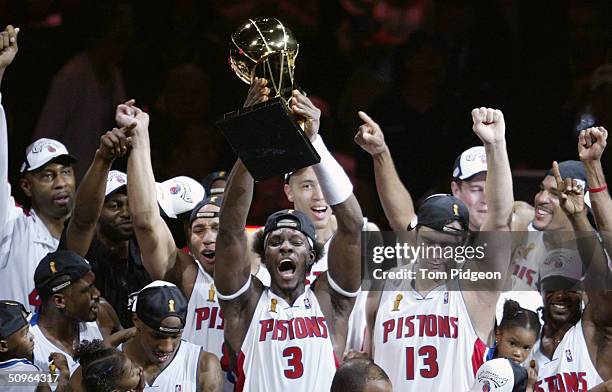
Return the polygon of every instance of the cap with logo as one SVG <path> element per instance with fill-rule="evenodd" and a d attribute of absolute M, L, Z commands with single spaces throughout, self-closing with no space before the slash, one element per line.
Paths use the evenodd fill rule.
<path fill-rule="evenodd" d="M 468 392 L 522 392 L 526 390 L 528 378 L 527 370 L 519 364 L 510 359 L 502 358 L 498 358 L 486 362 L 480 367 L 476 375 L 476 379 Z"/>
<path fill-rule="evenodd" d="M 212 205 L 216 206 L 220 208 L 222 204 L 223 197 L 219 195 L 212 195 L 203 200 L 197 204 L 191 212 L 189 220 L 190 226 L 197 218 L 214 218 L 219 217 L 219 211 L 199 211 L 207 205 Z"/>
<path fill-rule="evenodd" d="M 467 181 L 469 180 L 478 174 L 483 172 L 487 172 L 487 164 L 485 148 L 482 146 L 475 146 L 466 150 L 457 157 L 454 163 L 452 176 L 454 180 Z"/>
<path fill-rule="evenodd" d="M 39 294 L 45 293 L 50 294 L 57 292 L 67 287 L 87 274 L 91 270 L 91 266 L 88 261 L 78 254 L 74 252 L 65 250 L 61 250 L 52 253 L 48 253 L 39 263 L 35 271 L 34 278 L 35 286 Z M 70 279 L 57 280 L 62 276 L 66 276 Z"/>
<path fill-rule="evenodd" d="M 119 190 L 123 187 L 127 187 L 127 175 L 120 171 L 115 170 L 111 170 L 108 175 L 106 185 L 105 196 L 109 196 L 111 194 Z"/>
<path fill-rule="evenodd" d="M 6 339 L 19 330 L 28 324 L 28 314 L 22 304 L 18 302 L 9 300 L 0 300 L 0 339 Z"/>
<path fill-rule="evenodd" d="M 437 231 L 454 232 L 461 233 L 468 230 L 469 224 L 469 212 L 466 206 L 457 198 L 448 194 L 436 194 L 430 196 L 426 199 L 418 210 L 416 219 L 408 225 L 408 230 L 412 230 L 419 226 L 427 226 Z M 460 223 L 462 229 L 455 229 L 447 227 L 447 225 L 456 221 Z"/>
<path fill-rule="evenodd" d="M 579 288 L 583 273 L 582 262 L 579 253 L 575 249 L 559 248 L 547 252 L 543 262 L 540 263 L 539 269 L 540 291 L 553 291 L 566 289 Z"/>
<path fill-rule="evenodd" d="M 175 218 L 179 215 L 192 210 L 197 204 L 207 196 L 203 186 L 195 180 L 189 177 L 183 176 L 179 176 L 157 184 L 157 199 L 162 211 L 162 216 Z"/>
<path fill-rule="evenodd" d="M 222 194 L 224 192 L 224 188 L 211 188 L 213 183 L 218 180 L 223 180 L 227 181 L 230 172 L 224 171 L 215 171 L 208 174 L 202 182 L 207 194 L 212 195 Z"/>
<path fill-rule="evenodd" d="M 23 174 L 40 168 L 52 161 L 58 161 L 73 164 L 77 162 L 76 158 L 69 154 L 67 148 L 60 142 L 53 139 L 42 138 L 29 145 L 26 149 L 25 161 L 21 164 L 20 173 Z"/>
<path fill-rule="evenodd" d="M 149 327 L 160 332 L 167 333 L 177 333 L 181 332 L 185 325 L 188 307 L 188 303 L 181 290 L 175 285 L 165 281 L 158 280 L 149 284 L 139 291 L 132 305 L 132 311 Z M 167 318 L 173 316 L 179 318 L 181 322 L 180 328 L 171 328 L 162 326 L 162 321 Z"/>
<path fill-rule="evenodd" d="M 264 238 L 266 238 L 269 233 L 280 228 L 289 228 L 297 230 L 303 233 L 311 242 L 311 247 L 316 239 L 316 233 L 314 225 L 308 216 L 302 212 L 292 209 L 284 209 L 286 210 L 281 210 L 274 213 L 267 218 L 264 230 Z"/>

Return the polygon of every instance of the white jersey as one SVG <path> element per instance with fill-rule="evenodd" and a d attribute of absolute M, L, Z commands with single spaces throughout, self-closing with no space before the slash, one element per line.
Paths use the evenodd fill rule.
<path fill-rule="evenodd" d="M 0 299 L 8 299 L 20 302 L 26 306 L 30 305 L 30 310 L 33 311 L 41 303 L 34 289 L 34 272 L 40 260 L 48 253 L 57 250 L 60 240 L 53 237 L 42 220 L 37 216 L 33 209 L 28 212 L 17 206 L 14 199 L 11 195 L 11 187 L 8 180 L 8 152 L 7 125 L 3 107 L 0 104 L 0 275 L 2 279 L 0 286 Z"/>
<path fill-rule="evenodd" d="M 26 386 L 26 383 L 17 383 L 13 386 L 11 386 L 9 378 L 9 373 L 11 373 L 15 376 L 20 376 L 24 377 L 29 374 L 35 375 L 33 374 L 40 372 L 39 368 L 35 366 L 32 362 L 26 359 L 13 359 L 1 362 L 0 363 L 0 377 L 3 381 L 2 388 L 2 392 L 27 392 L 31 391 L 33 392 L 37 390 L 37 385 L 30 385 Z"/>
<path fill-rule="evenodd" d="M 539 292 L 537 285 L 539 278 L 539 267 L 546 257 L 546 248 L 543 239 L 543 231 L 536 231 L 530 223 L 529 228 L 528 236 L 524 244 L 518 247 L 515 251 L 513 255 L 514 268 L 513 275 L 517 278 L 514 282 L 512 289 L 516 291 L 531 289 L 536 292 Z"/>
<path fill-rule="evenodd" d="M 221 360 L 222 354 L 222 348 L 224 340 L 224 321 L 221 309 L 218 300 L 213 278 L 202 267 L 196 260 L 198 270 L 195 283 L 188 304 L 188 308 L 186 321 L 182 336 L 183 339 L 191 343 L 202 346 L 204 350 L 214 354 Z"/>
<path fill-rule="evenodd" d="M 447 286 L 440 286 L 424 296 L 411 289 L 403 291 L 386 290 L 382 292 L 373 333 L 373 360 L 389 375 L 395 391 L 444 391 L 449 390 L 468 391 L 473 382 L 477 371 L 484 361 L 486 345 L 477 335 L 473 327 L 461 293 L 456 286 L 453 290 L 447 290 Z M 457 286 L 455 281 L 448 284 Z"/>
<path fill-rule="evenodd" d="M 144 390 L 145 391 L 174 392 L 197 392 L 199 373 L 199 360 L 202 347 L 182 340 L 174 357 L 171 361 L 156 377 L 152 385 L 146 384 Z"/>
<path fill-rule="evenodd" d="M 34 364 L 44 371 L 48 371 L 49 367 L 49 355 L 54 352 L 63 354 L 66 357 L 71 376 L 80 364 L 74 360 L 72 356 L 64 351 L 49 340 L 43 333 L 38 324 L 31 324 L 30 331 L 34 337 Z M 91 341 L 95 339 L 103 339 L 97 322 L 83 322 L 78 324 L 79 328 L 79 342 L 82 342 L 86 340 Z"/>
<path fill-rule="evenodd" d="M 532 355 L 527 360 L 535 359 L 538 372 L 538 379 L 534 386 L 534 392 L 579 391 L 586 391 L 604 382 L 603 381 L 596 369 L 590 358 L 583 332 L 581 320 L 573 327 L 567 331 L 559 345 L 554 352 L 552 359 L 549 359 L 540 352 L 540 347 L 539 340 L 533 351 L 538 353 Z"/>
<path fill-rule="evenodd" d="M 334 353 L 330 335 L 330 329 L 313 291 L 308 286 L 304 293 L 298 297 L 293 305 L 289 305 L 284 299 L 272 293 L 269 288 L 265 288 L 259 300 L 238 357 L 238 376 L 237 391 L 298 392 L 329 391 L 338 363 Z"/>
<path fill-rule="evenodd" d="M 196 279 L 188 304 L 186 323 L 181 338 L 189 342 L 203 347 L 205 351 L 209 352 L 217 356 L 224 370 L 229 368 L 229 358 L 223 353 L 224 331 L 224 321 L 222 311 L 218 301 L 214 280 L 201 266 L 198 261 L 194 261 L 198 267 Z M 234 388 L 234 384 L 228 380 L 227 373 L 224 371 L 224 391 L 232 392 Z"/>

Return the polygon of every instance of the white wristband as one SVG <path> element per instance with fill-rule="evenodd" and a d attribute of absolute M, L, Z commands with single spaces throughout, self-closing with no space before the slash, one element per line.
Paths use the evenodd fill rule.
<path fill-rule="evenodd" d="M 217 298 L 221 300 L 228 301 L 233 300 L 237 298 L 241 295 L 248 290 L 251 284 L 251 277 L 250 273 L 248 279 L 246 282 L 238 291 L 232 294 L 228 295 L 224 295 L 220 293 L 217 290 Z"/>
<path fill-rule="evenodd" d="M 361 291 L 361 288 L 354 292 L 348 292 L 342 289 L 332 278 L 328 270 L 327 272 L 328 282 L 331 288 L 338 293 L 346 297 L 350 298 L 354 298 L 358 296 Z"/>
<path fill-rule="evenodd" d="M 312 166 L 316 174 L 323 194 L 328 204 L 332 206 L 337 205 L 347 200 L 351 195 L 353 191 L 353 187 L 348 176 L 343 169 L 331 154 L 325 145 L 319 134 L 312 143 L 315 149 L 321 158 L 320 163 Z"/>

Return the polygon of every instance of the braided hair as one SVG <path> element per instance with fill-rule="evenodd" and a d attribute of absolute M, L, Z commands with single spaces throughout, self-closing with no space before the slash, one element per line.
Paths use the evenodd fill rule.
<path fill-rule="evenodd" d="M 121 375 L 124 361 L 120 351 L 114 348 L 104 346 L 102 340 L 96 339 L 90 342 L 86 340 L 77 346 L 75 356 L 75 360 L 79 361 L 82 369 L 82 373 L 83 383 L 87 391 L 94 392 L 112 392 L 117 386 L 117 381 L 121 379 Z"/>
<path fill-rule="evenodd" d="M 507 300 L 504 304 L 502 321 L 497 328 L 502 331 L 508 329 L 516 327 L 521 327 L 535 332 L 536 336 L 540 334 L 541 324 L 538 314 L 528 309 L 522 308 L 518 302 L 513 300 Z"/>

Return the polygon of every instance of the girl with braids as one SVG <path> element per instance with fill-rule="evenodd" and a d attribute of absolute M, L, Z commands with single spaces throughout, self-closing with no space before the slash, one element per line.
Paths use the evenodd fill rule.
<path fill-rule="evenodd" d="M 525 361 L 532 348 L 539 336 L 541 327 L 539 316 L 535 312 L 521 307 L 519 303 L 513 300 L 507 300 L 504 305 L 503 316 L 495 334 L 495 344 L 494 349 L 490 351 L 489 359 L 496 358 L 508 358 L 520 363 Z"/>
<path fill-rule="evenodd" d="M 84 341 L 76 348 L 75 360 L 79 360 L 80 366 L 69 381 L 73 391 L 102 392 L 140 392 L 144 390 L 144 377 L 143 370 L 134 365 L 124 353 L 112 347 L 107 346 L 100 340 L 90 341 Z"/>

